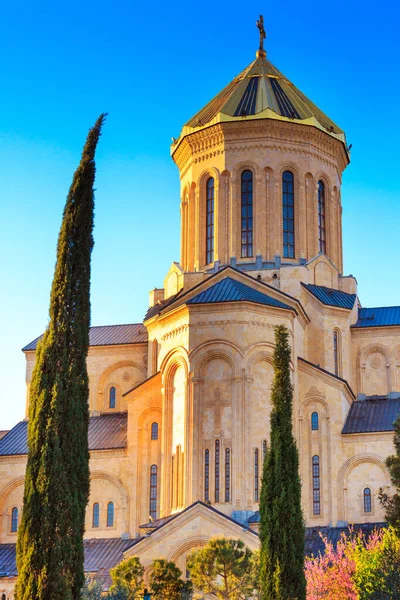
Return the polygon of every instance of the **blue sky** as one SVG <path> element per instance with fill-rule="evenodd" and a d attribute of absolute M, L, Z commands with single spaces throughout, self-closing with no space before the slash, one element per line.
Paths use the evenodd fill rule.
<path fill-rule="evenodd" d="M 353 146 L 351 164 L 345 172 L 342 189 L 345 263 L 345 272 L 357 276 L 360 296 L 363 306 L 400 305 L 399 256 L 400 191 L 398 162 L 399 116 L 399 85 L 398 3 L 384 0 L 378 4 L 362 1 L 260 3 L 164 2 L 145 3 L 72 0 L 66 3 L 14 1 L 3 3 L 0 24 L 0 271 L 2 292 L 0 296 L 0 429 L 8 429 L 25 415 L 24 357 L 20 349 L 42 332 L 47 322 L 49 294 L 55 259 L 55 248 L 65 198 L 88 129 L 103 110 L 109 113 L 97 157 L 95 246 L 92 265 L 92 325 L 140 322 L 146 309 L 149 289 L 160 286 L 171 262 L 179 259 L 179 177 L 169 154 L 170 136 L 178 136 L 181 126 L 254 58 L 259 36 L 254 21 L 264 13 L 269 59 L 344 130 Z"/>

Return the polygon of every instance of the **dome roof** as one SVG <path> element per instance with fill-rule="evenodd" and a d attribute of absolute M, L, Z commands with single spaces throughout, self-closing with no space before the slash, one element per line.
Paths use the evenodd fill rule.
<path fill-rule="evenodd" d="M 172 152 L 176 149 L 179 141 L 185 136 L 215 124 L 225 122 L 261 119 L 271 119 L 297 123 L 314 126 L 345 143 L 345 133 L 282 74 L 267 58 L 265 51 L 258 51 L 256 59 L 203 108 L 184 125 L 179 139 L 173 142 Z"/>

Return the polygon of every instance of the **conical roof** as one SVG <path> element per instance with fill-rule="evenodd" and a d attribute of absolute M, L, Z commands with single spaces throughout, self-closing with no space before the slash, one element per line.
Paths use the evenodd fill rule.
<path fill-rule="evenodd" d="M 260 119 L 271 119 L 280 120 L 315 126 L 345 143 L 345 136 L 343 131 L 297 88 L 267 59 L 264 51 L 258 51 L 256 59 L 203 108 L 184 125 L 180 138 L 174 144 L 172 151 L 176 148 L 177 142 L 187 135 L 220 122 L 238 121 Z"/>

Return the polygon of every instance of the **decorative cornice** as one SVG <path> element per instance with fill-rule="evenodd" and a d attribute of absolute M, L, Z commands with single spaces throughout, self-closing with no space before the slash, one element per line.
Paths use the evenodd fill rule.
<path fill-rule="evenodd" d="M 313 126 L 267 119 L 242 122 L 220 123 L 188 135 L 183 138 L 173 156 L 178 167 L 182 178 L 191 164 L 201 162 L 227 152 L 241 152 L 257 149 L 311 156 L 326 165 L 336 170 L 340 181 L 342 172 L 348 164 L 348 158 L 343 143 Z"/>

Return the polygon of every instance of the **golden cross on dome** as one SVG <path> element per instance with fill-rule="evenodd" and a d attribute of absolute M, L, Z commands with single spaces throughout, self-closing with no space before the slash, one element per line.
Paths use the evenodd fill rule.
<path fill-rule="evenodd" d="M 261 14 L 259 20 L 257 20 L 257 28 L 259 29 L 260 35 L 260 43 L 259 50 L 264 53 L 264 40 L 266 37 L 266 33 L 264 27 L 264 20 L 262 15 Z"/>

